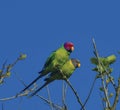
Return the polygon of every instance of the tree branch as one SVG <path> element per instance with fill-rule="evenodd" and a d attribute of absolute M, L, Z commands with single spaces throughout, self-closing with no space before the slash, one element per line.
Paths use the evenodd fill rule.
<path fill-rule="evenodd" d="M 95 77 L 94 81 L 93 82 L 89 93 L 84 103 L 83 107 L 85 107 L 85 106 L 88 101 L 93 90 L 94 85 L 97 78 Z M 82 108 L 80 109 L 82 110 Z"/>
<path fill-rule="evenodd" d="M 48 101 L 49 99 L 50 103 L 49 102 L 51 110 L 53 110 L 53 107 L 51 101 L 50 91 L 48 85 L 46 86 L 48 97 Z"/>
<path fill-rule="evenodd" d="M 76 97 L 78 102 L 81 106 L 83 110 L 87 110 L 84 108 L 84 106 L 81 101 L 77 93 L 71 84 L 68 79 L 65 80 L 66 82 L 70 87 L 74 93 Z"/>
<path fill-rule="evenodd" d="M 118 80 L 118 86 L 116 90 L 116 94 L 112 108 L 112 110 L 115 110 L 116 108 L 116 106 L 119 100 L 120 92 L 120 77 Z"/>
<path fill-rule="evenodd" d="M 67 86 L 64 82 L 63 80 L 62 89 L 62 102 L 65 109 L 66 110 L 67 110 L 67 106 L 65 102 L 66 95 L 67 87 Z"/>
<path fill-rule="evenodd" d="M 102 75 L 101 79 L 102 81 L 102 85 L 104 89 L 104 93 L 107 104 L 107 107 L 110 108 L 110 104 L 107 91 L 105 87 L 104 79 Z M 101 65 L 102 66 L 104 65 L 100 62 L 99 57 L 99 56 L 95 42 L 94 38 L 93 40 L 92 38 L 94 50 L 94 53 L 97 59 L 99 67 Z M 101 69 L 97 68 L 100 70 L 98 70 L 100 73 L 101 75 L 102 73 Z"/>

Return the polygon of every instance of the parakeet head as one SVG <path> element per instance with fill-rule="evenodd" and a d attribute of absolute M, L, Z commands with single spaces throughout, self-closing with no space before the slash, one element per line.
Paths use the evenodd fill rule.
<path fill-rule="evenodd" d="M 74 44 L 71 42 L 65 42 L 64 45 L 64 47 L 67 51 L 72 52 L 74 49 Z"/>
<path fill-rule="evenodd" d="M 73 65 L 74 65 L 75 68 L 81 67 L 79 66 L 81 65 L 79 60 L 74 58 L 71 59 Z"/>

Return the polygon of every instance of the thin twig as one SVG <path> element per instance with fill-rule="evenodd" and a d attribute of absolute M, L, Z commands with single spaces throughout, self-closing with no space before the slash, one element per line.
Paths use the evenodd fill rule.
<path fill-rule="evenodd" d="M 116 90 L 116 94 L 112 108 L 112 110 L 115 110 L 116 108 L 116 106 L 119 100 L 120 92 L 120 77 L 118 80 L 118 86 Z"/>
<path fill-rule="evenodd" d="M 62 81 L 62 100 L 63 106 L 65 103 L 65 88 L 64 81 Z"/>
<path fill-rule="evenodd" d="M 97 59 L 97 60 L 99 64 L 99 56 L 96 46 L 94 38 L 91 40 L 93 41 L 94 53 Z"/>
<path fill-rule="evenodd" d="M 106 107 L 109 108 L 110 108 L 111 104 L 110 106 L 110 102 L 108 96 L 107 88 L 105 86 L 104 79 L 105 78 L 101 77 L 103 89 L 104 89 L 104 93 L 106 101 Z"/>
<path fill-rule="evenodd" d="M 113 82 L 113 78 L 112 80 L 111 77 L 108 71 L 105 67 L 103 63 L 101 61 L 100 63 L 105 71 L 105 72 L 107 76 L 110 80 L 110 81 L 116 91 L 116 85 L 114 81 Z"/>
<path fill-rule="evenodd" d="M 2 66 L 2 67 L 0 74 L 0 78 L 1 76 L 2 75 L 6 65 L 7 60 L 6 59 Z"/>
<path fill-rule="evenodd" d="M 50 91 L 48 85 L 46 86 L 48 97 L 49 102 L 50 100 L 50 106 L 51 110 L 53 110 L 53 108 L 51 100 Z"/>
<path fill-rule="evenodd" d="M 6 101 L 14 99 L 19 97 L 28 95 L 28 92 L 26 91 L 27 92 L 17 95 L 11 97 L 5 98 L 0 99 L 0 101 Z"/>
<path fill-rule="evenodd" d="M 11 65 L 11 67 L 15 66 L 20 59 L 18 57 Z"/>
<path fill-rule="evenodd" d="M 18 80 L 26 87 L 27 86 L 21 78 L 20 78 L 16 72 L 14 72 L 16 76 L 17 80 Z"/>
<path fill-rule="evenodd" d="M 3 63 L 2 68 L 0 72 L 0 83 L 2 83 L 5 77 L 3 77 L 4 75 L 3 74 L 6 64 L 7 60 Z"/>
<path fill-rule="evenodd" d="M 101 100 L 103 100 L 102 94 L 100 93 L 99 93 Z M 102 101 L 103 109 L 105 108 L 105 105 L 103 101 Z"/>
<path fill-rule="evenodd" d="M 51 104 L 53 105 L 51 106 L 60 110 L 62 109 L 62 107 L 56 104 L 55 104 L 49 100 L 48 100 L 41 96 L 37 94 L 35 95 L 37 96 L 43 100 L 50 105 Z"/>
<path fill-rule="evenodd" d="M 114 81 L 113 82 L 113 78 L 112 80 L 109 74 L 108 77 L 110 80 L 110 81 L 112 84 L 115 90 L 116 90 L 117 87 Z"/>
<path fill-rule="evenodd" d="M 97 78 L 95 77 L 94 81 L 93 82 L 90 90 L 86 100 L 85 101 L 83 106 L 84 108 L 86 104 L 90 98 L 91 93 L 92 93 L 95 82 Z M 80 109 L 82 110 L 82 108 Z"/>
<path fill-rule="evenodd" d="M 62 102 L 65 109 L 66 107 L 66 110 L 67 110 L 67 107 L 65 101 L 67 88 L 67 84 L 66 86 L 63 80 L 62 89 Z"/>
<path fill-rule="evenodd" d="M 70 80 L 65 79 L 67 80 L 65 80 L 66 82 L 70 87 L 74 93 L 76 97 L 78 102 L 81 106 L 83 109 L 84 110 L 86 110 L 83 105 L 77 93 L 69 81 Z"/>
<path fill-rule="evenodd" d="M 101 77 L 102 83 L 102 85 L 104 89 L 104 93 L 106 100 L 108 108 L 110 108 L 110 104 L 107 91 L 105 87 L 104 79 L 105 78 Z M 94 53 L 97 59 L 99 65 L 102 65 L 99 59 L 99 57 L 98 52 L 96 46 L 95 41 L 96 40 L 92 39 L 93 43 L 94 51 L 95 49 Z M 102 74 L 101 70 L 100 73 L 101 74 Z"/>

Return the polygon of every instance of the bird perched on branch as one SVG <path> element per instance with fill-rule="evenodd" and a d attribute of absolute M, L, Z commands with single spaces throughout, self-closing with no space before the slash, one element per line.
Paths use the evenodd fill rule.
<path fill-rule="evenodd" d="M 73 59 L 68 60 L 61 68 L 60 70 L 55 70 L 57 71 L 51 72 L 51 73 L 48 77 L 44 79 L 45 83 L 43 85 L 30 95 L 30 97 L 34 96 L 34 95 L 47 85 L 55 80 L 66 80 L 72 75 L 76 68 L 80 67 L 80 61 L 77 59 L 71 58 Z"/>
<path fill-rule="evenodd" d="M 28 89 L 30 86 L 34 84 L 37 80 L 46 75 L 50 73 L 51 72 L 53 72 L 60 69 L 64 64 L 65 63 L 69 60 L 70 53 L 74 50 L 74 44 L 71 42 L 65 42 L 67 43 L 63 43 L 65 44 L 63 45 L 55 51 L 51 53 L 51 54 L 46 61 L 44 65 L 42 70 L 39 72 L 39 76 L 34 80 L 25 88 L 19 93 L 21 93 Z"/>

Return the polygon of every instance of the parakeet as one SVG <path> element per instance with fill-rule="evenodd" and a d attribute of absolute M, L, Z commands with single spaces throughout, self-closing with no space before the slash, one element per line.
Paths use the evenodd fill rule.
<path fill-rule="evenodd" d="M 99 57 L 99 61 L 102 63 L 103 63 L 104 66 L 106 66 L 110 65 L 116 61 L 116 56 L 114 55 L 109 55 L 111 56 L 103 57 Z M 98 63 L 98 59 L 94 57 L 92 59 L 91 57 L 91 62 L 96 65 L 100 64 Z"/>
<path fill-rule="evenodd" d="M 55 80 L 66 80 L 67 79 L 72 75 L 76 68 L 80 67 L 80 61 L 77 59 L 71 58 L 73 59 L 68 60 L 61 68 L 60 70 L 57 70 L 51 73 L 48 77 L 49 78 L 46 78 L 44 79 L 45 83 L 33 93 L 29 96 L 32 97 L 33 96 L 43 88 L 50 83 Z"/>
<path fill-rule="evenodd" d="M 97 66 L 94 68 L 93 67 L 93 71 L 95 71 L 99 73 L 103 73 L 96 76 L 101 77 L 101 75 L 106 75 L 110 74 L 113 70 L 110 66 L 112 64 L 116 61 L 116 56 L 115 55 L 111 55 L 106 57 L 101 57 L 97 58 L 95 57 L 91 58 L 91 62 L 95 65 Z"/>
<path fill-rule="evenodd" d="M 74 44 L 71 42 L 65 42 L 67 43 L 63 43 L 65 44 L 63 45 L 55 51 L 51 53 L 51 54 L 46 61 L 43 67 L 42 71 L 39 72 L 39 76 L 34 80 L 25 88 L 19 93 L 21 93 L 25 91 L 27 89 L 39 79 L 44 76 L 51 72 L 53 72 L 60 69 L 63 65 L 65 62 L 69 60 L 70 53 L 74 50 Z"/>

